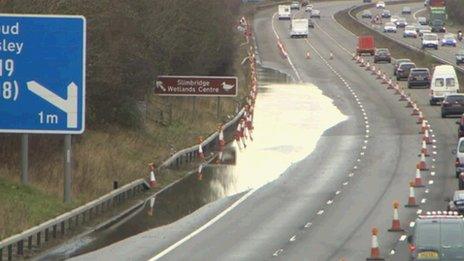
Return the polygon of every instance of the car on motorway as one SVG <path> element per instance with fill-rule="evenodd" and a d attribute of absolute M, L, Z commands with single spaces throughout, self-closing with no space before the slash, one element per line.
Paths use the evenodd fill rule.
<path fill-rule="evenodd" d="M 409 77 L 410 71 L 412 68 L 416 68 L 416 67 L 415 63 L 411 62 L 403 62 L 401 63 L 400 63 L 396 71 L 396 77 L 397 81 L 400 81 Z"/>
<path fill-rule="evenodd" d="M 420 25 L 418 29 L 417 32 L 418 30 L 418 34 L 421 38 L 423 35 L 423 34 L 427 33 L 431 33 L 431 27 L 427 25 L 421 25 L 421 27 Z"/>
<path fill-rule="evenodd" d="M 306 12 L 311 12 L 313 9 L 313 5 L 309 4 L 307 6 L 306 4 L 305 11 Z"/>
<path fill-rule="evenodd" d="M 457 43 L 456 35 L 451 33 L 446 33 L 441 40 L 441 46 L 451 46 L 456 47 Z"/>
<path fill-rule="evenodd" d="M 464 248 L 463 244 L 464 240 L 464 219 L 458 212 L 452 211 L 433 211 L 431 212 L 427 212 L 426 215 L 421 215 L 416 218 L 412 231 L 407 237 L 408 246 L 410 254 L 410 260 L 464 260 Z"/>
<path fill-rule="evenodd" d="M 308 19 L 308 27 L 310 28 L 314 28 L 315 26 L 315 25 L 312 19 Z"/>
<path fill-rule="evenodd" d="M 321 17 L 320 12 L 320 10 L 317 10 L 313 9 L 310 14 L 310 18 L 319 18 Z"/>
<path fill-rule="evenodd" d="M 373 1 L 369 0 L 363 0 L 363 3 L 371 3 Z"/>
<path fill-rule="evenodd" d="M 390 18 L 390 22 L 395 23 L 400 17 L 397 15 L 392 15 Z"/>
<path fill-rule="evenodd" d="M 456 123 L 458 126 L 458 139 L 462 137 L 464 137 L 464 113 L 462 116 L 461 114 L 460 120 L 456 121 Z"/>
<path fill-rule="evenodd" d="M 464 49 L 461 49 L 456 53 L 455 58 L 456 56 L 456 65 L 459 65 L 464 63 Z"/>
<path fill-rule="evenodd" d="M 397 27 L 398 28 L 403 28 L 407 26 L 408 24 L 405 18 L 399 18 L 395 23 L 395 24 Z"/>
<path fill-rule="evenodd" d="M 381 1 L 379 1 L 376 3 L 376 7 L 377 9 L 381 9 L 385 8 L 385 2 Z"/>
<path fill-rule="evenodd" d="M 417 32 L 414 26 L 410 25 L 407 26 L 406 25 L 403 33 L 403 37 L 406 38 L 408 37 L 417 38 L 418 33 Z"/>
<path fill-rule="evenodd" d="M 408 88 L 417 87 L 423 87 L 428 88 L 430 85 L 431 74 L 428 68 L 412 68 L 408 77 L 408 79 L 407 84 Z"/>
<path fill-rule="evenodd" d="M 395 75 L 396 77 L 397 70 L 400 64 L 404 62 L 411 62 L 411 60 L 407 58 L 404 58 L 400 59 L 396 59 L 393 65 L 393 75 Z"/>
<path fill-rule="evenodd" d="M 430 105 L 435 105 L 439 102 L 444 100 L 445 96 L 455 94 L 459 91 L 459 84 L 457 76 L 454 67 L 450 65 L 440 65 L 436 66 L 433 72 L 431 84 L 430 101 Z"/>
<path fill-rule="evenodd" d="M 369 10 L 364 10 L 361 16 L 363 18 L 367 18 L 371 19 L 372 17 L 372 12 Z"/>
<path fill-rule="evenodd" d="M 390 10 L 383 10 L 381 13 L 381 17 L 384 18 L 389 18 L 391 17 L 391 13 Z"/>
<path fill-rule="evenodd" d="M 464 190 L 456 190 L 453 195 L 453 198 L 451 199 L 447 199 L 449 202 L 447 209 L 449 211 L 456 211 L 461 214 L 464 212 Z"/>
<path fill-rule="evenodd" d="M 418 23 L 422 25 L 426 25 L 428 24 L 427 19 L 426 17 L 421 17 L 423 16 L 417 18 Z"/>
<path fill-rule="evenodd" d="M 291 5 L 290 6 L 291 9 L 294 10 L 299 10 L 300 8 L 300 3 L 297 1 L 292 1 Z"/>
<path fill-rule="evenodd" d="M 395 33 L 397 32 L 397 28 L 395 24 L 391 22 L 386 22 L 388 23 L 385 23 L 383 31 L 386 33 Z"/>
<path fill-rule="evenodd" d="M 381 61 L 385 61 L 389 63 L 391 63 L 391 55 L 389 49 L 385 48 L 378 48 L 375 50 L 374 59 L 374 63 L 377 63 Z"/>
<path fill-rule="evenodd" d="M 443 102 L 442 101 L 441 109 L 441 113 L 443 119 L 449 115 L 462 115 L 464 112 L 464 94 L 459 94 L 458 93 L 454 94 L 446 95 Z"/>
<path fill-rule="evenodd" d="M 460 174 L 464 172 L 464 139 L 462 136 L 458 141 L 457 147 L 455 151 L 452 152 L 455 154 L 456 154 L 455 167 L 455 177 L 458 178 L 460 177 Z"/>
<path fill-rule="evenodd" d="M 411 12 L 411 7 L 407 6 L 404 6 L 402 9 L 402 14 L 411 14 L 412 10 Z"/>
<path fill-rule="evenodd" d="M 421 43 L 422 49 L 429 48 L 434 48 L 436 51 L 438 48 L 439 43 L 438 36 L 438 35 L 433 33 L 424 33 L 422 36 L 422 45 Z"/>

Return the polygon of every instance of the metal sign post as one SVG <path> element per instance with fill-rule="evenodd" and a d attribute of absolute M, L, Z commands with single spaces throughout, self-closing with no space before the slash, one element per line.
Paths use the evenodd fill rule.
<path fill-rule="evenodd" d="M 28 141 L 29 135 L 27 134 L 22 134 L 21 141 L 21 182 L 23 185 L 27 185 L 28 183 Z"/>
<path fill-rule="evenodd" d="M 86 22 L 83 16 L 31 15 L 0 14 L 1 33 L 0 74 L 0 132 L 9 133 L 25 133 L 82 134 L 85 128 L 85 70 Z M 27 183 L 27 136 L 22 136 L 22 181 Z M 70 137 L 66 137 L 67 158 L 70 154 Z M 69 178 L 65 185 L 65 191 L 71 187 Z M 65 193 L 65 201 L 70 201 L 69 193 Z"/>
<path fill-rule="evenodd" d="M 71 166 L 72 153 L 71 149 L 72 139 L 70 134 L 66 134 L 65 136 L 64 143 L 64 178 L 63 186 L 64 184 L 64 202 L 67 203 L 71 201 L 71 189 L 72 191 L 71 182 L 71 170 L 72 164 Z"/>

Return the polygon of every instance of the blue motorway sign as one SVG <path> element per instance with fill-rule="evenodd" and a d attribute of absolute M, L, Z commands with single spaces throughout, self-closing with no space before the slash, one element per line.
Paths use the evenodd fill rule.
<path fill-rule="evenodd" d="M 28 15 L 10 15 L 0 14 L 0 132 L 33 133 L 49 133 L 78 134 L 83 132 L 85 128 L 85 73 L 86 19 L 80 16 Z"/>

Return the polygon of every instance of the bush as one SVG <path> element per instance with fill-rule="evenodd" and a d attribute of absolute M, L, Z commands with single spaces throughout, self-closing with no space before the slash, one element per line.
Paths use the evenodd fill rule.
<path fill-rule="evenodd" d="M 456 23 L 460 24 L 464 24 L 464 1 L 462 0 L 447 0 L 446 3 L 447 7 L 448 18 L 455 22 Z"/>

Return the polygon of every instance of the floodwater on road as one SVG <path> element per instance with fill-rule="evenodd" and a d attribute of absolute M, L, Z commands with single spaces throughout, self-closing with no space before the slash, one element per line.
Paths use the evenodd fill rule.
<path fill-rule="evenodd" d="M 273 70 L 260 68 L 258 72 L 259 78 L 259 92 L 255 107 L 252 138 L 246 141 L 246 148 L 234 141 L 228 145 L 222 154 L 221 159 L 203 167 L 201 174 L 197 173 L 187 177 L 175 185 L 159 194 L 155 198 L 147 199 L 143 208 L 125 220 L 103 231 L 98 231 L 78 240 L 73 240 L 49 252 L 43 259 L 63 259 L 96 250 L 147 230 L 169 224 L 195 211 L 205 205 L 216 200 L 243 192 L 253 188 L 258 188 L 278 178 L 290 165 L 307 157 L 315 148 L 320 137 L 326 130 L 347 119 L 333 104 L 331 99 L 323 95 L 321 90 L 311 84 L 291 84 L 289 77 Z"/>

